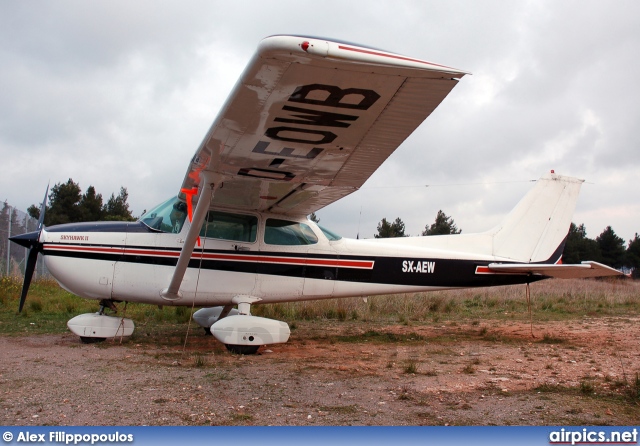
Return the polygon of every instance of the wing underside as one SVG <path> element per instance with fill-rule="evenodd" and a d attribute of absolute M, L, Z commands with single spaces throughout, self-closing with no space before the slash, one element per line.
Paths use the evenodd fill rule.
<path fill-rule="evenodd" d="M 582 278 L 612 276 L 620 276 L 624 274 L 617 270 L 597 262 L 587 261 L 580 264 L 505 264 L 493 263 L 488 265 L 489 270 L 496 273 L 528 274 L 566 279 L 573 278 Z"/>
<path fill-rule="evenodd" d="M 309 214 L 357 190 L 382 163 L 442 101 L 465 73 L 459 70 L 360 46 L 296 36 L 275 36 L 264 39 L 194 156 L 184 181 L 182 190 L 193 191 L 199 186 L 203 172 L 214 176 L 221 185 L 217 189 L 212 204 L 228 208 L 300 215 Z"/>

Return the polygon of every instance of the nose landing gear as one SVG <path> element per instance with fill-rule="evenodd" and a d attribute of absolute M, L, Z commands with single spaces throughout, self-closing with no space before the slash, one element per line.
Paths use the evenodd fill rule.
<path fill-rule="evenodd" d="M 96 313 L 88 313 L 79 315 L 68 321 L 67 326 L 74 334 L 78 335 L 83 343 L 93 343 L 105 341 L 107 338 L 124 337 L 131 336 L 135 327 L 133 321 L 129 318 L 110 316 L 105 315 L 105 307 L 117 313 L 117 308 L 113 300 L 102 300 L 100 303 L 100 310 Z"/>

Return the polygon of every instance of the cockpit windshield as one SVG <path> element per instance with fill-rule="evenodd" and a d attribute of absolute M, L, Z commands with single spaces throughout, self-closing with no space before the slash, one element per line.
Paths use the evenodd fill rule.
<path fill-rule="evenodd" d="M 178 197 L 173 197 L 145 213 L 139 220 L 152 229 L 167 233 L 178 233 L 181 231 L 187 216 L 187 207 L 186 203 L 179 200 Z"/>

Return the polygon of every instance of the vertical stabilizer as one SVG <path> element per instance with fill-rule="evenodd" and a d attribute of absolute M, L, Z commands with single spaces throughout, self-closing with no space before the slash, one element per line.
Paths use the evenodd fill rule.
<path fill-rule="evenodd" d="M 501 224 L 489 232 L 493 239 L 493 255 L 520 262 L 549 262 L 554 263 L 558 260 L 554 255 L 567 236 L 581 185 L 584 180 L 558 175 L 552 172 L 538 180 L 535 186 L 518 204 Z"/>

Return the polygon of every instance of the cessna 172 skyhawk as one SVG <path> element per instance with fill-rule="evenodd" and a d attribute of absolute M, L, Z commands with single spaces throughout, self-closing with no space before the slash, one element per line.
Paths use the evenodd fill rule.
<path fill-rule="evenodd" d="M 359 189 L 378 167 L 437 106 L 466 73 L 460 70 L 359 45 L 310 37 L 274 36 L 264 39 L 192 159 L 179 194 L 144 214 L 137 222 L 74 223 L 43 228 L 44 202 L 38 231 L 11 238 L 30 249 L 20 305 L 22 309 L 38 253 L 43 253 L 48 270 L 64 288 L 79 296 L 100 301 L 99 313 L 79 315 L 68 322 L 69 328 L 85 340 L 132 334 L 132 320 L 104 315 L 105 307 L 114 308 L 114 302 L 141 302 L 149 304 L 204 307 L 193 318 L 233 352 L 254 353 L 260 345 L 287 342 L 290 330 L 286 323 L 250 315 L 251 304 L 528 283 L 550 277 L 589 277 L 621 274 L 615 270 L 593 262 L 562 266 L 560 259 L 582 181 L 552 173 L 543 177 L 500 225 L 485 233 L 369 240 L 344 239 L 308 220 L 305 216 Z"/>

